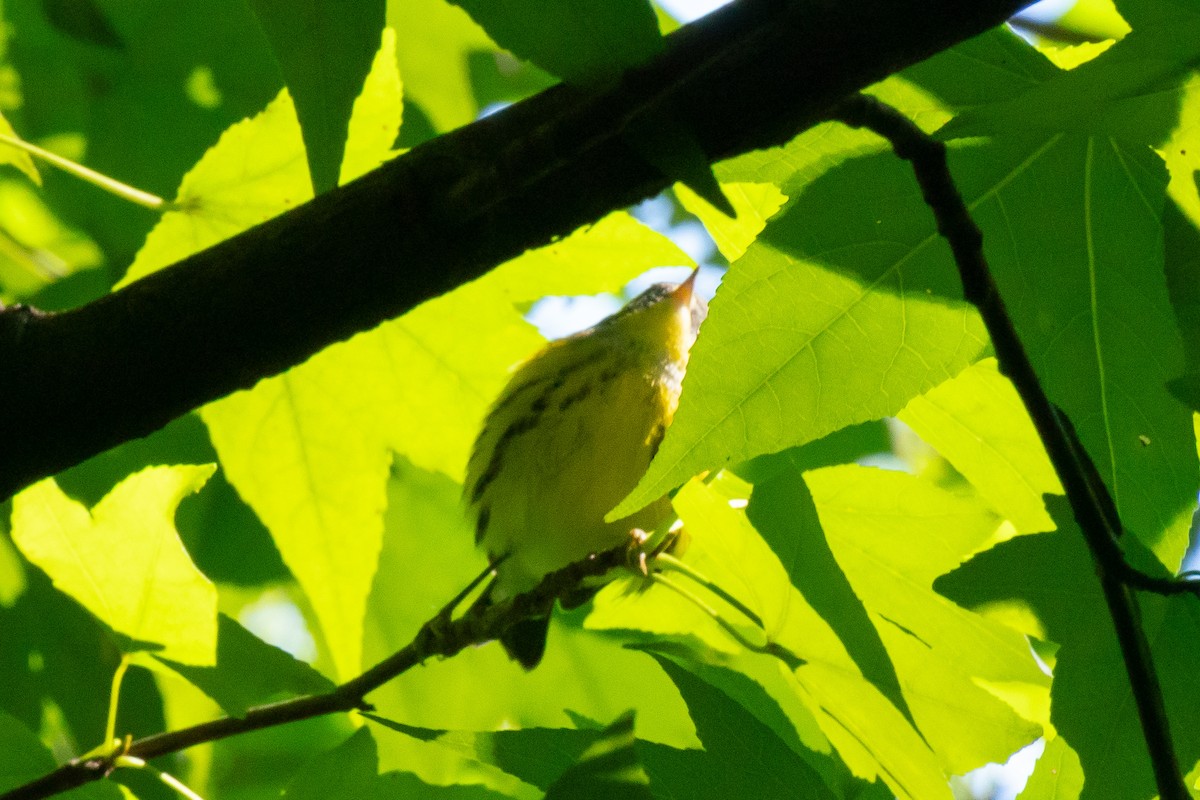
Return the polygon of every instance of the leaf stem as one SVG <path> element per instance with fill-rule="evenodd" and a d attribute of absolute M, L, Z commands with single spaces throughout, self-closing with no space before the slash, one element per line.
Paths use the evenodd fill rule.
<path fill-rule="evenodd" d="M 714 621 L 732 638 L 748 650 L 757 653 L 774 656 L 784 662 L 792 671 L 803 665 L 804 661 L 786 648 L 771 640 L 759 623 L 759 631 L 764 635 L 764 644 L 758 644 L 751 641 L 738 629 L 698 595 L 688 590 L 660 573 L 650 575 L 653 582 L 671 590 L 695 606 Z M 756 618 L 752 613 L 747 611 L 750 616 Z M 720 596 L 727 597 L 722 591 Z"/>
<path fill-rule="evenodd" d="M 0 133 L 0 143 L 15 147 L 47 162 L 63 171 L 100 188 L 116 196 L 154 211 L 170 210 L 174 205 L 155 195 L 128 185 L 57 154 L 14 136 Z"/>
<path fill-rule="evenodd" d="M 149 764 L 143 759 L 131 756 L 120 756 L 114 763 L 114 767 L 120 767 L 146 770 L 154 774 L 163 783 L 189 800 L 204 800 L 204 798 L 178 779 L 169 773 L 158 769 Z"/>
<path fill-rule="evenodd" d="M 116 738 L 116 723 L 120 691 L 123 679 L 129 666 L 129 658 L 127 654 L 122 654 L 113 676 L 111 685 L 104 740 L 104 747 L 111 747 Z"/>
<path fill-rule="evenodd" d="M 707 577 L 671 554 L 664 552 L 658 554 L 655 558 L 656 565 L 660 565 L 666 570 L 678 572 L 688 577 L 729 604 L 749 619 L 757 627 L 765 630 L 765 626 L 761 618 L 738 599 Z"/>

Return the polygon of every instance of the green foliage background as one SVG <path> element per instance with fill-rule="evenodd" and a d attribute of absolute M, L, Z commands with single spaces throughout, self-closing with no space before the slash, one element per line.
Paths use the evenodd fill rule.
<path fill-rule="evenodd" d="M 492 644 L 411 671 L 370 696 L 381 722 L 330 716 L 202 746 L 157 762 L 205 797 L 654 797 L 951 798 L 950 780 L 1045 737 L 1046 750 L 1021 798 L 1151 798 L 1154 785 L 1122 663 L 1088 557 L 1027 414 L 998 364 L 909 170 L 876 136 L 827 122 L 778 147 L 714 165 L 736 220 L 713 209 L 688 133 L 664 119 L 662 136 L 632 144 L 677 178 L 679 207 L 703 220 L 730 265 L 693 353 L 680 410 L 649 472 L 615 517 L 681 485 L 675 504 L 694 541 L 684 560 L 751 607 L 773 639 L 803 659 L 799 667 L 746 651 L 696 608 L 660 586 L 638 594 L 628 579 L 611 584 L 586 608 L 556 616 L 544 665 L 525 674 Z M 542 344 L 522 315 L 542 296 L 615 292 L 647 268 L 691 263 L 672 243 L 620 212 L 256 385 L 20 493 L 0 523 L 0 790 L 20 785 L 102 742 L 113 675 L 127 665 L 114 732 L 143 736 L 332 686 L 395 651 L 483 566 L 458 497 L 473 434 L 512 367 Z M 376 0 L 351 13 L 339 4 L 222 0 L 170 4 L 45 0 L 6 3 L 0 108 L 18 136 L 175 202 L 165 213 L 147 212 L 6 149 L 0 180 L 0 299 L 54 309 L 74 307 L 263 221 L 499 104 L 564 81 L 596 86 L 657 51 L 674 22 L 645 2 Z M 1163 573 L 1181 567 L 1200 482 L 1189 384 L 1200 366 L 1196 304 L 1200 150 L 1200 7 L 1190 1 L 1123 0 L 1078 23 L 1097 43 L 1037 49 L 1006 30 L 991 31 L 885 80 L 870 90 L 949 143 L 953 173 L 986 239 L 986 253 L 1047 394 L 1069 414 L 1131 532 L 1130 560 Z M 1189 788 L 1200 774 L 1196 597 L 1150 598 L 1142 605 Z M 305 664 L 248 631 L 293 608 L 314 640 Z M 164 797 L 171 792 L 138 770 L 122 770 L 76 795 Z M 904 473 L 858 463 L 893 446 L 884 418 L 902 420 Z M 354 263 L 328 266 L 353 281 Z"/>

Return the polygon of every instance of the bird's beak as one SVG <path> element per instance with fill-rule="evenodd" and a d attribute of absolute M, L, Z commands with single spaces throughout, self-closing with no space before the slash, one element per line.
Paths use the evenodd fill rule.
<path fill-rule="evenodd" d="M 693 295 L 695 282 L 701 268 L 697 267 L 686 280 L 680 283 L 672 293 L 672 296 L 678 307 L 686 307 L 690 305 Z"/>

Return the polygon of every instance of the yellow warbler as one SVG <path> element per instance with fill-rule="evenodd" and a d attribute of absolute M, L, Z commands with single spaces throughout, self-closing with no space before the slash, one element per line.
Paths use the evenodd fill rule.
<path fill-rule="evenodd" d="M 633 529 L 652 530 L 671 516 L 670 500 L 665 496 L 626 518 L 609 523 L 603 517 L 632 490 L 646 470 L 674 414 L 690 349 L 708 307 L 693 289 L 698 270 L 681 284 L 656 284 L 593 328 L 551 343 L 517 370 L 496 402 L 479 434 L 469 463 L 464 495 L 476 521 L 476 540 L 497 564 L 496 577 L 483 602 L 498 601 L 533 588 L 547 573 L 628 540 Z M 509 654 L 529 669 L 537 665 L 544 650 L 548 618 L 516 625 L 500 638 Z"/>

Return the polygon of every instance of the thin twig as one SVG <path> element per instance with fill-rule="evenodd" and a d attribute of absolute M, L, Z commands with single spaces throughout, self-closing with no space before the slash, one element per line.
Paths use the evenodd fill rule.
<path fill-rule="evenodd" d="M 1065 415 L 1054 407 L 1045 393 L 1015 329 L 984 256 L 982 233 L 974 222 L 950 174 L 944 145 L 926 134 L 896 109 L 865 95 L 853 95 L 835 107 L 830 117 L 853 127 L 869 129 L 889 141 L 897 156 L 911 163 L 925 200 L 935 215 L 938 231 L 949 243 L 962 280 L 964 297 L 978 309 L 995 348 L 1001 371 L 1011 380 L 1030 416 L 1060 480 L 1092 556 L 1117 635 L 1153 767 L 1159 794 L 1164 800 L 1188 800 L 1170 732 L 1161 689 L 1133 591 L 1134 587 L 1169 593 L 1196 591 L 1190 581 L 1160 580 L 1136 571 L 1126 562 L 1117 541 L 1123 531 L 1111 496 Z"/>
<path fill-rule="evenodd" d="M 489 606 L 475 606 L 455 620 L 450 617 L 456 602 L 442 609 L 421 627 L 409 644 L 357 677 L 326 693 L 299 697 L 249 709 L 243 717 L 228 717 L 141 738 L 121 748 L 119 756 L 147 760 L 201 744 L 256 730 L 332 713 L 371 709 L 366 695 L 413 667 L 433 657 L 450 657 L 470 646 L 492 641 L 517 621 L 549 613 L 557 598 L 578 588 L 585 579 L 598 576 L 627 563 L 630 554 L 627 544 L 571 564 L 546 576 L 535 589 Z M 32 800 L 48 797 L 105 777 L 114 767 L 113 755 L 90 755 L 67 763 L 44 776 L 0 795 L 0 800 Z"/>
<path fill-rule="evenodd" d="M 94 185 L 120 198 L 154 211 L 173 210 L 175 206 L 162 198 L 119 181 L 17 137 L 0 133 L 0 144 L 20 149 L 49 163 L 69 174 Z"/>

